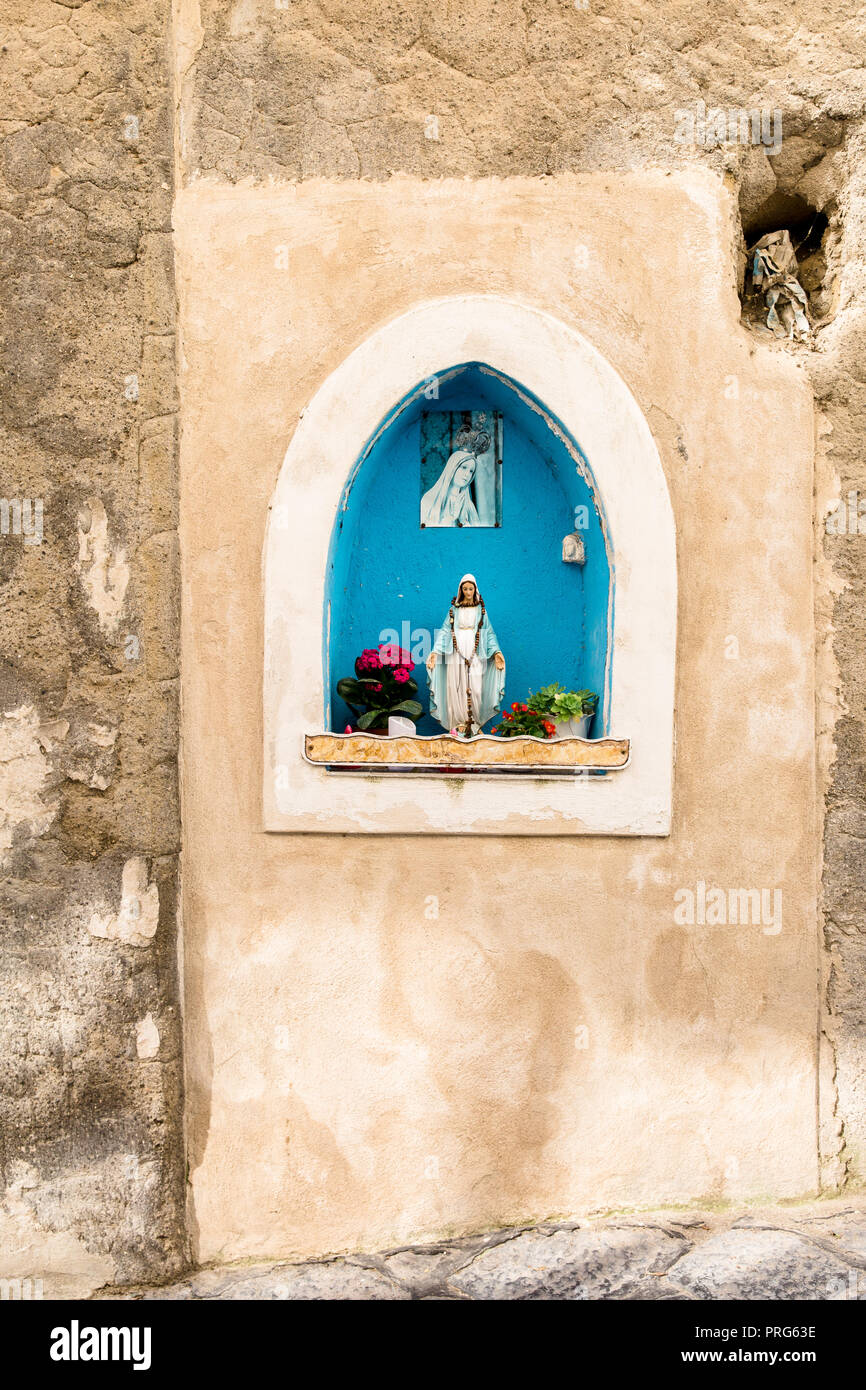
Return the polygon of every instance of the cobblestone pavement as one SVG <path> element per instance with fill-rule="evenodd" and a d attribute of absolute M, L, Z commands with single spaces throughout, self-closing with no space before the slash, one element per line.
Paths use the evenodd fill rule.
<path fill-rule="evenodd" d="M 355 1254 L 299 1263 L 273 1261 L 201 1269 L 168 1286 L 104 1289 L 93 1297 L 115 1299 L 228 1300 L 573 1300 L 707 1300 L 733 1298 L 751 1300 L 866 1300 L 866 1196 L 804 1205 L 733 1209 L 724 1214 L 682 1210 L 648 1212 L 506 1229 L 487 1234 L 369 1254 Z"/>

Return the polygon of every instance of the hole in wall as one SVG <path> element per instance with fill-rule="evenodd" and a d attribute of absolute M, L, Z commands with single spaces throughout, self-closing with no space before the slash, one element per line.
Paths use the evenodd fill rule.
<path fill-rule="evenodd" d="M 835 290 L 840 264 L 841 224 L 838 197 L 843 162 L 838 158 L 845 131 L 836 123 L 827 129 L 793 134 L 785 139 L 777 156 L 760 150 L 750 150 L 742 162 L 739 196 L 743 242 L 740 287 L 744 324 L 764 337 L 775 336 L 767 324 L 768 310 L 764 289 L 753 284 L 754 247 L 766 235 L 787 231 L 796 260 L 791 269 L 807 298 L 805 310 L 813 336 L 832 319 L 836 297 Z"/>
<path fill-rule="evenodd" d="M 744 238 L 748 247 L 765 234 L 783 228 L 788 230 L 796 247 L 798 240 L 807 235 L 816 218 L 824 217 L 801 196 L 777 190 L 743 221 Z M 823 221 L 826 228 L 826 217 Z"/>

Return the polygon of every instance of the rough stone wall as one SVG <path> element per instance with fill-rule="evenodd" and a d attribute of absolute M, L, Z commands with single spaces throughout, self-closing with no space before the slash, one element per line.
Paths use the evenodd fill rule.
<path fill-rule="evenodd" d="M 86 1290 L 107 1280 L 166 1277 L 184 1264 L 182 1085 L 176 929 L 179 829 L 176 769 L 178 659 L 173 268 L 170 217 L 174 173 L 166 0 L 8 0 L 0 24 L 0 274 L 0 430 L 3 498 L 30 500 L 31 537 L 15 534 L 14 513 L 0 541 L 3 649 L 0 670 L 0 882 L 2 917 L 0 1164 L 4 1192 L 0 1213 L 0 1275 L 42 1277 L 45 1295 Z M 34 522 L 42 502 L 41 542 Z"/>
<path fill-rule="evenodd" d="M 823 906 L 826 956 L 820 1141 L 827 1185 L 866 1179 L 866 858 L 864 854 L 866 735 L 863 716 L 866 667 L 860 614 L 866 579 L 866 537 L 825 537 L 824 518 L 834 498 L 866 485 L 862 463 L 864 260 L 864 144 L 866 21 L 843 1 L 768 6 L 755 0 L 658 5 L 641 0 L 423 0 L 396 6 L 389 0 L 323 0 L 177 0 L 178 134 L 183 176 L 230 182 L 332 178 L 381 180 L 401 171 L 425 178 L 535 175 L 702 162 L 738 189 L 746 242 L 770 227 L 826 217 L 826 235 L 803 269 L 817 331 L 814 344 L 796 352 L 812 379 L 820 409 L 816 485 L 816 613 L 819 643 L 818 760 L 825 791 Z M 721 148 L 683 141 L 678 111 L 696 112 L 699 100 L 711 107 L 780 112 L 781 148 L 729 143 Z M 742 284 L 745 256 L 731 271 Z"/>
<path fill-rule="evenodd" d="M 662 7 L 645 0 L 416 0 L 398 6 L 390 0 L 324 0 L 177 0 L 186 171 L 235 181 L 245 178 L 385 178 L 398 171 L 425 177 L 535 175 L 673 163 L 702 155 L 677 141 L 674 111 L 704 98 L 708 106 L 781 108 L 786 138 L 833 144 L 833 127 L 863 114 L 863 26 L 845 3 L 778 5 L 694 0 Z M 745 150 L 711 156 L 713 167 L 736 169 Z M 438 138 L 432 138 L 429 116 L 438 117 Z"/>
<path fill-rule="evenodd" d="M 704 162 L 741 186 L 743 213 L 751 218 L 776 189 L 802 189 L 829 214 L 831 271 L 816 352 L 801 350 L 820 403 L 816 603 L 823 642 L 818 716 L 820 765 L 828 781 L 823 902 L 828 943 L 824 1144 L 828 1184 L 866 1175 L 866 986 L 864 982 L 864 650 L 860 617 L 866 579 L 866 539 L 823 536 L 822 507 L 849 487 L 866 491 L 860 444 L 864 414 L 864 20 L 846 3 L 770 5 L 753 0 L 661 6 L 639 0 L 405 0 L 176 0 L 173 54 L 168 52 L 169 0 L 6 0 L 1 36 L 0 209 L 3 287 L 0 375 L 4 497 L 44 500 L 42 544 L 0 535 L 3 642 L 0 784 L 3 923 L 3 1262 L 3 1274 L 65 1269 L 73 1285 L 167 1275 L 183 1260 L 181 1086 L 174 919 L 177 877 L 174 329 L 170 216 L 174 140 L 184 176 L 236 180 L 530 174 Z M 738 146 L 712 151 L 676 141 L 676 111 L 704 99 L 708 105 L 781 109 L 785 142 L 778 156 Z M 169 102 L 172 67 L 176 75 L 174 133 Z"/>

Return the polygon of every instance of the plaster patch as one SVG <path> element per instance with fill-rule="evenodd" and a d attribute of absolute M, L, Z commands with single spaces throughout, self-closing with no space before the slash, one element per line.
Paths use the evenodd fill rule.
<path fill-rule="evenodd" d="M 115 1280 L 116 1270 L 113 1261 L 105 1255 L 92 1252 L 70 1231 L 49 1231 L 39 1225 L 26 1198 L 27 1191 L 39 1188 L 40 1180 L 35 1168 L 22 1164 L 13 1166 L 0 1205 L 0 1278 L 39 1281 L 42 1297 L 52 1299 L 86 1298 L 96 1289 Z"/>
<path fill-rule="evenodd" d="M 129 570 L 125 548 L 112 549 L 108 533 L 108 520 L 104 505 L 99 499 L 91 498 L 80 513 L 78 523 L 79 554 L 76 568 L 89 606 L 95 611 L 101 631 L 107 636 L 117 631 L 129 580 Z"/>
<path fill-rule="evenodd" d="M 151 1013 L 150 1012 L 137 1024 L 136 1037 L 136 1047 L 139 1060 L 152 1060 L 158 1055 L 160 1044 L 160 1035 Z"/>
<path fill-rule="evenodd" d="M 177 0 L 174 18 L 174 46 L 177 73 L 180 78 L 185 77 L 190 67 L 196 60 L 204 39 L 204 32 L 201 21 L 201 8 L 199 0 Z"/>
<path fill-rule="evenodd" d="M 35 706 L 23 705 L 15 709 L 4 712 L 0 721 L 0 865 L 6 862 L 17 828 L 22 825 L 27 826 L 32 836 L 41 836 L 46 832 L 57 814 L 57 803 L 42 800 L 51 774 L 51 764 L 44 751 L 46 735 Z"/>
<path fill-rule="evenodd" d="M 262 27 L 258 18 L 258 5 L 257 0 L 238 0 L 232 11 L 229 26 L 230 35 L 235 38 L 257 35 Z"/>
<path fill-rule="evenodd" d="M 192 98 L 192 89 L 195 78 L 195 64 L 204 40 L 204 30 L 202 25 L 200 0 L 176 0 L 173 17 L 173 34 L 175 110 L 174 135 L 175 174 L 178 185 L 182 185 L 185 174 L 185 163 L 187 155 L 187 114 Z"/>
<path fill-rule="evenodd" d="M 154 883 L 148 885 L 148 874 L 146 861 L 142 856 L 136 856 L 126 862 L 122 873 L 121 904 L 118 913 L 93 913 L 88 926 L 89 932 L 95 936 L 136 946 L 147 945 L 155 934 L 158 925 L 159 909 L 158 886 Z"/>

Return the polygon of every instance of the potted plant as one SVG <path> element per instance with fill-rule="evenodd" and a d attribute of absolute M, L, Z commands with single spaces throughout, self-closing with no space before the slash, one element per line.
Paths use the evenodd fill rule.
<path fill-rule="evenodd" d="M 560 682 L 554 682 L 529 697 L 528 708 L 553 720 L 557 737 L 573 737 L 588 738 L 590 726 L 597 707 L 598 696 L 588 689 L 567 692 Z"/>
<path fill-rule="evenodd" d="M 556 735 L 556 728 L 554 722 L 542 713 L 533 709 L 526 703 L 515 702 L 511 705 L 511 709 L 503 714 L 503 721 L 491 730 L 496 735 L 509 738 L 527 735 L 543 739 L 551 739 Z"/>
<path fill-rule="evenodd" d="M 416 722 L 423 712 L 423 706 L 414 698 L 419 687 L 411 675 L 414 665 L 409 653 L 392 644 L 384 644 L 377 648 L 365 649 L 355 661 L 355 677 L 342 678 L 337 683 L 337 691 L 355 716 L 357 729 L 364 732 L 387 733 L 389 716 L 402 716 Z"/>

